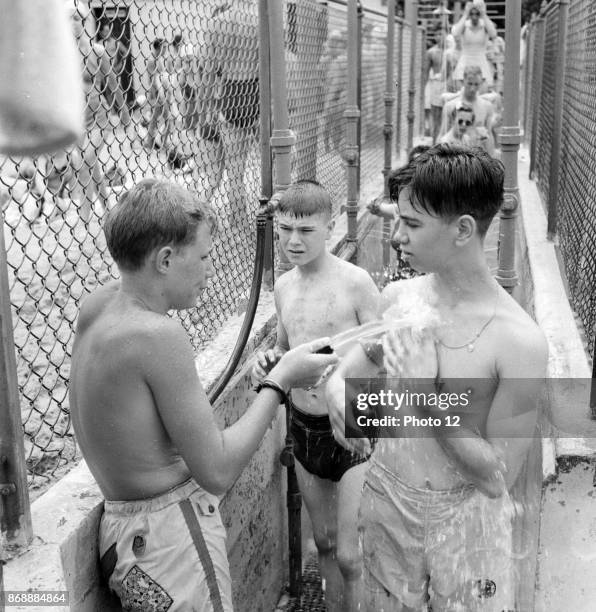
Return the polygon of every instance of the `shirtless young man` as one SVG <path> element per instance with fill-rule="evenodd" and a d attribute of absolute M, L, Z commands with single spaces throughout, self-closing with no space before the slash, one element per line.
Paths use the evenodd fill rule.
<path fill-rule="evenodd" d="M 425 62 L 426 83 L 425 88 L 425 122 L 429 125 L 432 142 L 436 144 L 441 125 L 443 101 L 442 94 L 447 91 L 447 83 L 453 68 L 452 64 L 451 53 L 445 49 L 445 31 L 439 28 L 434 35 L 434 44 L 426 51 Z"/>
<path fill-rule="evenodd" d="M 392 307 L 395 317 L 431 306 L 444 324 L 431 332 L 415 334 L 407 328 L 384 337 L 384 359 L 377 346 L 360 345 L 344 358 L 326 386 L 329 409 L 336 437 L 348 448 L 359 447 L 367 451 L 368 439 L 345 439 L 344 381 L 353 377 L 375 376 L 382 364 L 392 376 L 412 382 L 415 392 L 422 378 L 442 384 L 441 392 L 471 392 L 470 410 L 462 414 L 457 438 L 443 420 L 440 427 L 421 428 L 416 435 L 379 439 L 366 478 L 361 509 L 367 610 L 390 612 L 419 611 L 429 604 L 434 611 L 500 611 L 515 609 L 511 569 L 511 519 L 514 507 L 508 493 L 524 462 L 535 426 L 534 408 L 546 370 L 547 350 L 545 338 L 535 322 L 497 283 L 487 268 L 483 247 L 484 236 L 503 199 L 503 165 L 481 151 L 474 151 L 455 145 L 439 144 L 393 174 L 390 180 L 390 194 L 398 203 L 400 223 L 394 238 L 412 267 L 427 275 L 387 286 L 382 295 L 382 311 Z M 434 382 L 425 389 L 436 390 Z M 419 411 L 428 415 L 428 406 Z"/>
<path fill-rule="evenodd" d="M 280 245 L 294 268 L 279 278 L 275 286 L 275 297 L 278 316 L 277 340 L 275 348 L 259 356 L 254 375 L 258 379 L 266 375 L 267 359 L 272 363 L 291 348 L 322 335 L 330 336 L 373 320 L 378 308 L 378 291 L 367 272 L 334 256 L 326 250 L 326 242 L 333 227 L 331 198 L 318 183 L 304 181 L 295 184 L 281 195 L 277 216 Z M 364 458 L 347 451 L 335 442 L 328 417 L 323 385 L 310 390 L 294 389 L 292 395 L 291 426 L 299 485 L 313 526 L 313 533 L 319 556 L 321 574 L 324 581 L 327 610 L 335 612 L 349 612 L 360 610 L 361 590 L 361 560 L 356 523 L 363 478 L 367 465 Z"/>
<path fill-rule="evenodd" d="M 474 126 L 474 112 L 471 106 L 463 105 L 458 107 L 454 111 L 454 120 L 451 129 L 444 135 L 440 138 L 439 142 L 446 144 L 457 144 L 472 147 L 479 147 L 485 149 L 488 153 L 492 155 L 493 151 L 487 151 L 487 144 L 488 138 L 486 132 L 477 130 Z"/>
<path fill-rule="evenodd" d="M 464 71 L 464 82 L 463 87 L 458 94 L 453 97 L 446 102 L 443 108 L 441 129 L 440 136 L 444 135 L 451 129 L 456 109 L 463 105 L 472 107 L 475 116 L 474 125 L 478 133 L 487 138 L 486 148 L 491 153 L 494 149 L 494 144 L 492 136 L 493 114 L 493 106 L 490 101 L 479 95 L 480 87 L 482 83 L 482 75 L 480 67 L 476 66 L 467 66 Z"/>
<path fill-rule="evenodd" d="M 179 322 L 165 315 L 168 311 L 193 307 L 214 271 L 210 256 L 214 214 L 193 194 L 172 183 L 148 178 L 126 192 L 104 221 L 107 246 L 120 269 L 121 280 L 98 289 L 86 299 L 80 311 L 72 358 L 70 402 L 76 436 L 84 457 L 106 500 L 99 534 L 102 571 L 126 610 L 146 612 L 148 600 L 171 612 L 232 610 L 230 575 L 226 556 L 225 531 L 218 510 L 218 496 L 230 488 L 256 449 L 290 386 L 313 384 L 328 366 L 337 362 L 337 356 L 312 354 L 329 342 L 328 338 L 310 342 L 286 353 L 268 375 L 254 403 L 236 423 L 221 432 L 215 422 L 211 407 L 197 375 L 192 346 Z"/>

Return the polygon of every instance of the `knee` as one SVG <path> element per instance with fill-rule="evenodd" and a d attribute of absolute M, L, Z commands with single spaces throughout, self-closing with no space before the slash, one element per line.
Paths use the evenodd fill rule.
<path fill-rule="evenodd" d="M 335 555 L 336 549 L 336 537 L 335 533 L 330 531 L 326 531 L 325 533 L 314 533 L 314 539 L 317 550 L 320 555 Z"/>
<path fill-rule="evenodd" d="M 337 562 L 339 570 L 343 578 L 348 581 L 359 579 L 362 574 L 362 558 L 358 546 L 344 546 L 338 545 L 337 552 Z"/>

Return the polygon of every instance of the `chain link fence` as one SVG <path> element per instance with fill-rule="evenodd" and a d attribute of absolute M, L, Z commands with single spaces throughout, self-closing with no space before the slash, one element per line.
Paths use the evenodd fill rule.
<path fill-rule="evenodd" d="M 360 98 L 361 120 L 360 124 L 361 138 L 361 150 L 360 165 L 361 181 L 366 180 L 382 184 L 383 178 L 382 172 L 384 163 L 384 143 L 383 128 L 385 120 L 386 62 L 387 19 L 381 15 L 364 13 L 362 21 L 361 57 L 361 81 Z"/>
<path fill-rule="evenodd" d="M 596 5 L 588 0 L 571 2 L 569 16 L 566 65 L 564 88 L 565 93 L 562 138 L 561 181 L 559 193 L 559 229 L 560 245 L 572 299 L 572 305 L 580 317 L 588 338 L 593 339 L 596 335 L 596 135 L 594 128 L 596 117 Z"/>
<path fill-rule="evenodd" d="M 572 305 L 583 327 L 590 351 L 596 332 L 596 176 L 594 169 L 596 154 L 596 134 L 594 130 L 596 114 L 596 6 L 591 0 L 574 0 L 570 3 L 566 35 L 567 40 L 565 58 L 557 58 L 557 40 L 561 6 L 556 0 L 543 8 L 539 19 L 534 20 L 530 32 L 530 62 L 532 66 L 528 107 L 528 114 L 532 135 L 531 147 L 533 171 L 544 206 L 551 199 L 556 204 L 557 232 Z M 549 194 L 549 182 L 551 171 L 551 144 L 553 139 L 555 82 L 558 70 L 564 70 L 563 91 L 563 117 L 561 133 L 561 155 L 554 167 L 560 178 L 557 194 Z"/>
<path fill-rule="evenodd" d="M 549 5 L 545 18 L 545 28 L 543 50 L 543 60 L 541 94 L 538 104 L 538 117 L 536 137 L 536 157 L 541 161 L 536 167 L 536 176 L 537 186 L 545 206 L 548 201 L 551 149 L 551 145 L 553 137 L 554 109 L 554 102 L 557 56 L 558 16 L 558 3 L 554 2 Z"/>
<path fill-rule="evenodd" d="M 95 288 L 119 276 L 108 252 L 102 230 L 102 216 L 115 204 L 121 192 L 145 177 L 167 178 L 195 191 L 216 209 L 220 228 L 213 248 L 216 274 L 198 307 L 178 315 L 197 351 L 227 319 L 241 309 L 251 283 L 256 214 L 260 192 L 258 1 L 176 0 L 93 2 L 72 1 L 72 22 L 80 52 L 86 98 L 86 134 L 79 144 L 54 154 L 33 158 L 0 158 L 0 196 L 2 205 L 26 455 L 32 490 L 43 485 L 50 476 L 56 476 L 78 455 L 70 421 L 67 393 L 72 343 L 80 301 Z M 283 0 L 290 124 L 297 136 L 292 169 L 292 179 L 317 179 L 331 192 L 336 214 L 347 198 L 344 162 L 347 74 L 347 20 L 346 1 Z M 361 22 L 362 42 L 361 101 L 362 182 L 382 187 L 385 65 L 387 22 L 381 16 L 364 12 Z M 401 145 L 406 146 L 410 54 L 408 25 L 396 20 L 396 117 Z M 417 107 L 417 126 L 424 111 Z"/>

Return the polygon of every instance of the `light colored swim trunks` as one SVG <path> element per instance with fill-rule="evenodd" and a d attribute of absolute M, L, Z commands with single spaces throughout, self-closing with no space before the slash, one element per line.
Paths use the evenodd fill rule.
<path fill-rule="evenodd" d="M 415 611 L 431 609 L 436 612 L 506 612 L 514 610 L 514 594 L 511 521 L 513 506 L 510 498 L 489 499 L 470 484 L 457 489 L 440 491 L 410 487 L 372 458 L 365 482 L 361 507 L 360 527 L 363 536 L 366 600 L 366 609 L 378 612 L 397 612 L 405 609 Z"/>
<path fill-rule="evenodd" d="M 122 502 L 106 501 L 104 514 L 101 519 L 99 544 L 102 572 L 110 587 L 120 599 L 124 610 L 140 612 L 232 612 L 231 582 L 225 542 L 226 534 L 218 508 L 218 498 L 201 489 L 195 481 L 190 480 L 159 496 L 145 500 Z"/>
<path fill-rule="evenodd" d="M 432 106 L 443 107 L 443 100 L 442 95 L 446 90 L 445 82 L 443 81 L 441 73 L 435 73 L 431 72 L 425 86 L 424 101 L 424 108 L 429 110 Z"/>

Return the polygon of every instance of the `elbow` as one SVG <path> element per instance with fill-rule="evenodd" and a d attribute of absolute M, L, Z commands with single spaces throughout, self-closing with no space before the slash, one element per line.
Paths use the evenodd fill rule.
<path fill-rule="evenodd" d="M 490 486 L 492 485 L 485 483 L 481 488 L 480 486 L 480 491 L 486 495 L 490 499 L 496 499 L 501 497 L 505 494 L 505 489 L 499 486 L 494 485 Z"/>
<path fill-rule="evenodd" d="M 228 482 L 226 478 L 221 477 L 221 478 L 208 477 L 200 479 L 195 479 L 202 489 L 203 489 L 209 493 L 218 496 L 223 496 L 232 486 L 233 482 Z"/>
<path fill-rule="evenodd" d="M 199 474 L 196 469 L 193 472 L 193 478 L 202 489 L 213 495 L 222 496 L 231 488 L 235 481 L 227 471 L 218 469 L 216 466 L 211 465 L 208 470 L 202 469 Z"/>
<path fill-rule="evenodd" d="M 229 486 L 223 483 L 216 482 L 218 483 L 213 482 L 205 485 L 200 485 L 204 490 L 213 495 L 220 497 L 224 496 L 227 492 L 231 486 L 231 483 Z"/>
<path fill-rule="evenodd" d="M 496 499 L 502 497 L 507 492 L 507 488 L 504 476 L 500 469 L 496 469 L 489 478 L 484 479 L 481 483 L 477 483 L 476 486 L 481 492 L 491 499 Z"/>

